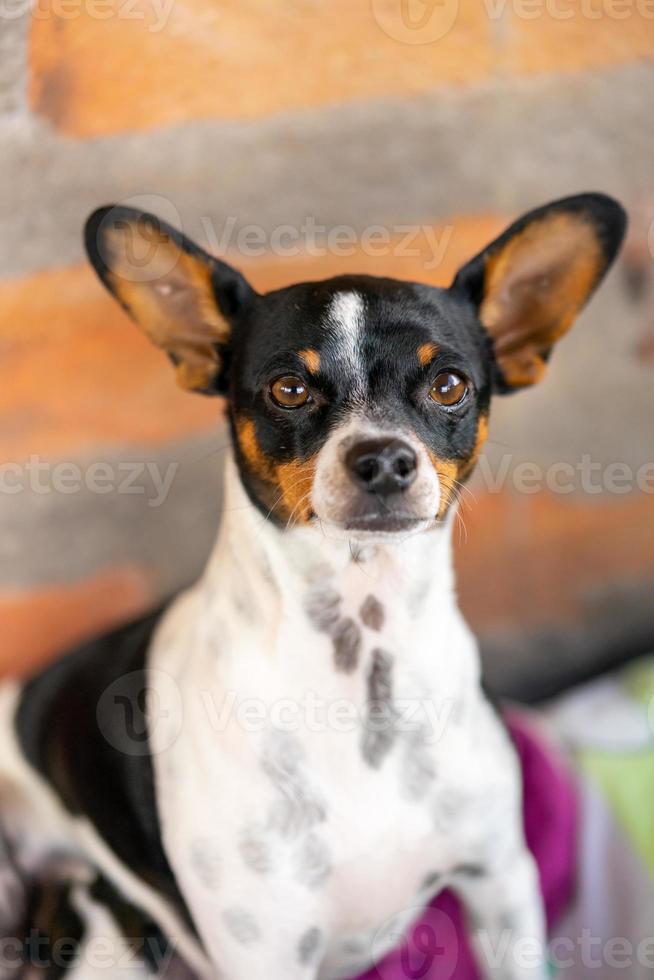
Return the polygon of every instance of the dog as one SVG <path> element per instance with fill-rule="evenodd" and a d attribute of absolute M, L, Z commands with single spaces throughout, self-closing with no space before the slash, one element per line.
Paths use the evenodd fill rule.
<path fill-rule="evenodd" d="M 486 438 L 491 397 L 530 387 L 542 378 L 555 341 L 565 334 L 615 258 L 625 231 L 625 212 L 613 198 L 594 193 L 565 198 L 527 213 L 460 269 L 449 289 L 355 274 L 258 294 L 240 273 L 153 216 L 117 205 L 94 212 L 86 226 L 87 253 L 102 282 L 154 344 L 167 353 L 182 389 L 227 399 L 232 452 L 226 464 L 224 516 L 215 549 L 199 582 L 148 617 L 87 644 L 23 684 L 5 683 L 0 696 L 3 755 L 0 771 L 0 915 L 3 937 L 22 937 L 15 969 L 4 954 L 5 976 L 107 977 L 90 956 L 96 938 L 132 941 L 130 965 L 112 962 L 111 976 L 219 977 L 228 980 L 328 980 L 355 976 L 383 958 L 437 892 L 451 886 L 464 902 L 483 974 L 513 980 L 545 978 L 545 926 L 537 872 L 522 833 L 520 769 L 509 736 L 482 690 L 477 645 L 457 607 L 451 556 L 452 526 L 460 489 L 470 475 Z M 483 941 L 496 943 L 504 932 L 511 938 L 501 968 L 485 962 Z M 528 964 L 515 953 L 525 939 L 539 951 Z M 53 965 L 57 936 L 70 942 Z M 46 966 L 34 966 L 36 934 Z"/>

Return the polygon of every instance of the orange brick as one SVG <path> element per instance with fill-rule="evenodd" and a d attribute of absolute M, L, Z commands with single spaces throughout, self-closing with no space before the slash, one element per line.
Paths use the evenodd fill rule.
<path fill-rule="evenodd" d="M 442 256 L 436 266 L 432 261 L 434 246 L 416 224 L 410 239 L 403 234 L 390 237 L 388 247 L 354 248 L 352 255 L 333 254 L 322 256 L 302 254 L 296 257 L 281 257 L 269 255 L 264 258 L 244 262 L 236 257 L 232 259 L 260 291 L 271 290 L 297 281 L 319 279 L 351 273 L 386 276 L 438 286 L 449 286 L 458 268 L 504 228 L 510 219 L 496 214 L 479 214 L 470 216 L 453 216 L 445 221 L 429 226 L 432 230 L 434 242 L 444 245 Z M 384 253 L 379 255 L 372 254 L 373 250 Z"/>
<path fill-rule="evenodd" d="M 88 266 L 43 272 L 20 280 L 0 283 L 0 443 L 2 458 L 21 459 L 32 453 L 50 456 L 87 451 L 99 444 L 118 446 L 156 445 L 207 429 L 215 423 L 222 411 L 220 400 L 186 394 L 176 387 L 168 360 L 152 346 L 106 293 Z M 457 267 L 503 227 L 503 219 L 491 216 L 453 220 L 443 262 L 435 269 L 424 268 L 430 254 L 424 235 L 417 243 L 423 251 L 412 257 L 397 257 L 401 238 L 393 242 L 381 259 L 370 255 L 283 258 L 267 257 L 246 262 L 233 258 L 260 291 L 270 289 L 301 279 L 323 278 L 334 274 L 357 271 L 447 284 Z M 440 237 L 444 228 L 435 227 L 435 234 Z"/>
<path fill-rule="evenodd" d="M 211 425 L 221 412 L 215 399 L 189 398 L 175 386 L 167 359 L 152 347 L 105 292 L 88 266 L 44 273 L 0 285 L 0 444 L 3 458 L 24 458 L 31 453 L 58 455 L 65 451 L 86 451 L 98 443 L 109 445 L 157 444 Z"/>
<path fill-rule="evenodd" d="M 78 583 L 45 587 L 31 591 L 0 592 L 0 633 L 2 640 L 0 651 L 0 676 L 27 674 L 58 654 L 67 650 L 85 638 L 108 629 L 113 625 L 137 615 L 152 605 L 154 599 L 145 574 L 138 567 L 114 567 Z"/>
<path fill-rule="evenodd" d="M 282 111 L 390 96 L 411 96 L 454 85 L 480 84 L 500 77 L 613 66 L 651 56 L 654 43 L 654 21 L 639 14 L 635 0 L 625 20 L 595 12 L 606 10 L 610 0 L 557 0 L 556 10 L 571 11 L 572 17 L 543 12 L 536 18 L 521 16 L 520 0 L 473 4 L 449 0 L 435 9 L 424 30 L 449 22 L 449 10 L 459 7 L 452 27 L 430 44 L 412 44 L 397 39 L 419 34 L 401 27 L 400 0 L 251 0 L 174 0 L 162 30 L 155 30 L 154 0 L 137 0 L 127 6 L 123 0 L 108 0 L 109 18 L 94 16 L 93 0 L 61 13 L 62 0 L 40 0 L 32 20 L 30 101 L 33 107 L 61 131 L 74 136 L 91 136 L 151 128 L 196 119 L 253 119 Z M 414 14 L 424 13 L 424 4 L 414 0 Z"/>
<path fill-rule="evenodd" d="M 498 494 L 476 494 L 476 501 L 464 505 L 462 512 L 467 531 L 455 534 L 462 606 L 477 630 L 509 625 L 516 631 L 522 626 L 542 626 L 551 622 L 577 622 L 582 615 L 589 596 L 610 585 L 637 584 L 654 580 L 654 528 L 651 496 L 637 493 L 615 499 L 560 496 L 542 492 L 536 495 Z"/>

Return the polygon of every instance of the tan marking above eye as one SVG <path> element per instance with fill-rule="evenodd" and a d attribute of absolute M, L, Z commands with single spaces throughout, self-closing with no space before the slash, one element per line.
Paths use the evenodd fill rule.
<path fill-rule="evenodd" d="M 270 391 L 273 401 L 278 405 L 284 408 L 293 409 L 303 407 L 310 400 L 310 395 L 308 387 L 302 379 L 293 375 L 285 375 L 275 380 L 270 387 Z"/>
<path fill-rule="evenodd" d="M 443 406 L 450 407 L 457 405 L 462 401 L 468 390 L 468 382 L 460 375 L 453 371 L 445 371 L 438 374 L 433 383 L 429 393 L 432 400 Z"/>
<path fill-rule="evenodd" d="M 426 342 L 418 347 L 417 352 L 418 359 L 421 367 L 425 367 L 432 361 L 439 351 L 438 345 L 433 342 Z"/>
<path fill-rule="evenodd" d="M 310 373 L 315 374 L 319 373 L 321 360 L 319 354 L 315 349 L 306 348 L 308 349 L 301 350 L 298 355 L 301 359 Z"/>

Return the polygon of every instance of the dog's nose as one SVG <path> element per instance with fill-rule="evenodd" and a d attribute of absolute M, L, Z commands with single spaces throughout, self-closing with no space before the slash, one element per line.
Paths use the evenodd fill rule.
<path fill-rule="evenodd" d="M 345 459 L 345 463 L 351 476 L 360 487 L 370 493 L 384 496 L 403 491 L 410 486 L 416 477 L 417 459 L 415 452 L 409 445 L 399 439 L 371 439 L 357 443 L 348 450 Z"/>

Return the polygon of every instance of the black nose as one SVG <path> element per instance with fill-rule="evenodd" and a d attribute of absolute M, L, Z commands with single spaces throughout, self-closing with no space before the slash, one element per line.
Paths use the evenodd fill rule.
<path fill-rule="evenodd" d="M 398 439 L 372 439 L 357 443 L 348 450 L 345 459 L 346 465 L 355 482 L 366 491 L 378 495 L 385 496 L 402 491 L 409 487 L 416 477 L 417 463 L 416 454 L 410 446 Z"/>

